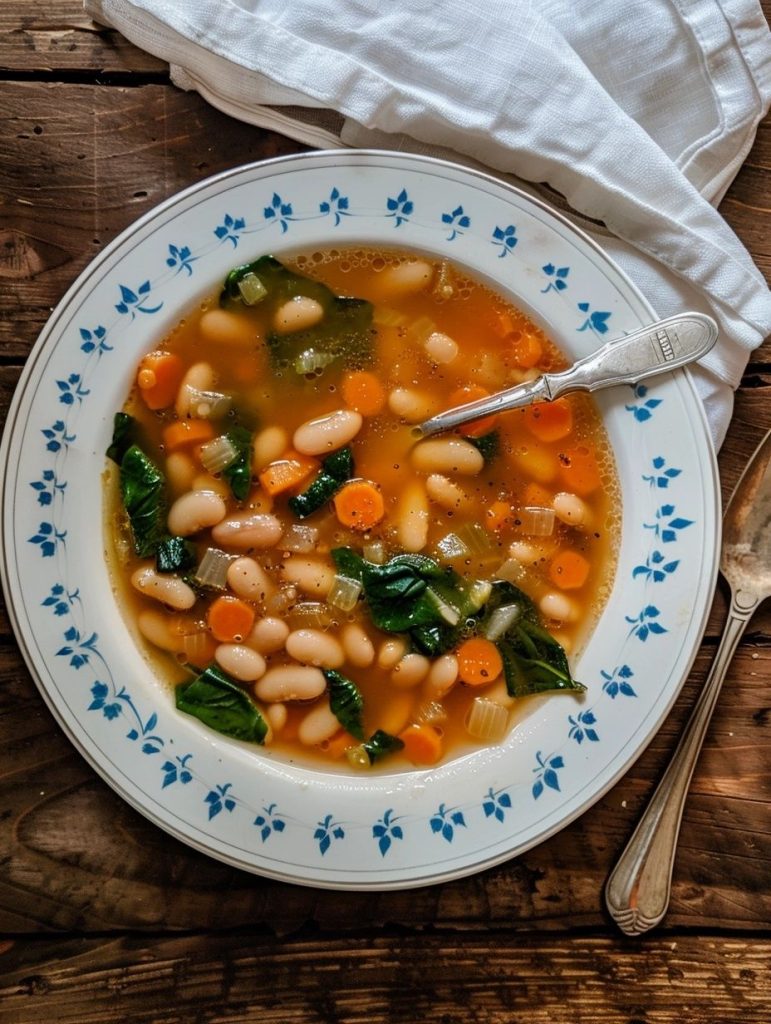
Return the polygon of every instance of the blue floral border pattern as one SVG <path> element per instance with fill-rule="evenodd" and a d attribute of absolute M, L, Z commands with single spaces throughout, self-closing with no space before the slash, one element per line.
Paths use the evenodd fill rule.
<path fill-rule="evenodd" d="M 609 702 L 635 700 L 644 647 L 669 631 L 657 604 L 657 594 L 682 567 L 677 551 L 680 534 L 694 523 L 680 507 L 687 505 L 688 486 L 679 468 L 668 465 L 664 454 L 656 457 L 642 478 L 658 499 L 652 521 L 640 524 L 649 540 L 646 557 L 632 572 L 630 595 L 638 588 L 636 601 L 625 620 L 629 627 L 623 663 L 602 669 L 597 698 L 589 707 L 573 704 L 566 718 L 565 743 L 558 751 L 536 752 L 530 781 L 487 790 L 474 805 L 448 808 L 442 802 L 428 819 L 399 814 L 388 806 L 373 823 L 339 822 L 332 812 L 312 823 L 296 821 L 267 799 L 256 808 L 239 798 L 229 781 L 212 781 L 197 772 L 191 753 L 178 754 L 171 739 L 158 734 L 158 714 L 144 712 L 141 701 L 116 681 L 99 648 L 99 636 L 84 623 L 79 588 L 69 577 L 63 510 L 68 497 L 66 471 L 69 448 L 76 440 L 76 411 L 91 396 L 90 379 L 98 362 L 113 351 L 123 329 L 138 317 L 152 317 L 164 307 L 163 287 L 181 272 L 191 278 L 198 262 L 224 244 L 236 251 L 245 237 L 264 232 L 288 233 L 297 221 L 327 217 L 333 229 L 352 216 L 374 216 L 370 209 L 358 214 L 349 197 L 336 187 L 308 213 L 298 213 L 295 202 L 273 191 L 254 220 L 239 211 L 224 210 L 211 229 L 211 242 L 195 250 L 186 239 L 169 240 L 159 275 L 115 286 L 114 317 L 109 323 L 77 326 L 83 363 L 56 383 L 51 405 L 59 411 L 42 433 L 43 466 L 30 487 L 35 491 L 42 520 L 28 539 L 44 559 L 55 559 L 59 578 L 40 602 L 62 623 L 62 643 L 55 652 L 85 683 L 85 709 L 114 723 L 142 755 L 157 759 L 159 790 L 194 787 L 199 790 L 202 822 L 247 812 L 263 846 L 304 831 L 320 857 L 327 857 L 354 829 L 368 829 L 382 858 L 398 847 L 408 829 L 421 827 L 427 836 L 451 844 L 481 826 L 504 826 L 520 799 L 546 800 L 562 793 L 566 770 L 575 751 L 603 743 L 603 709 Z M 399 229 L 420 213 L 405 187 L 385 197 L 380 215 Z M 596 309 L 584 298 L 575 303 L 577 331 L 603 336 L 609 333 L 612 311 Z M 452 242 L 471 230 L 473 217 L 460 203 L 429 224 Z M 485 235 L 502 260 L 527 241 L 514 224 L 489 224 Z M 571 287 L 571 267 L 548 263 L 539 268 L 546 286 L 540 291 L 561 296 Z M 639 385 L 626 407 L 640 427 L 650 420 L 661 403 Z"/>

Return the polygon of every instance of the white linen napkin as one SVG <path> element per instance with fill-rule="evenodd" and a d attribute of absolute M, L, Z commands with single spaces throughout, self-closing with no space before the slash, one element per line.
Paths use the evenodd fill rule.
<path fill-rule="evenodd" d="M 771 293 L 751 257 L 715 209 L 751 147 L 758 123 L 771 104 L 771 37 L 756 0 L 544 0 L 415 0 L 385 4 L 372 0 L 90 0 L 84 8 L 96 21 L 115 27 L 137 45 L 170 62 L 177 85 L 196 89 L 212 104 L 241 120 L 275 129 L 317 147 L 348 145 L 434 153 L 554 189 L 641 289 L 661 317 L 692 307 L 712 314 L 722 327 L 720 341 L 694 372 L 716 447 L 722 443 L 733 406 L 733 394 L 751 352 L 771 331 Z"/>

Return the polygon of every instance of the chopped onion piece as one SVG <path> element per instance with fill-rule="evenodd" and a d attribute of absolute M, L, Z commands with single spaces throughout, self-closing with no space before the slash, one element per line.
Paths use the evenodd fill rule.
<path fill-rule="evenodd" d="M 412 322 L 407 329 L 407 335 L 410 340 L 418 345 L 422 345 L 433 332 L 436 331 L 436 324 L 429 316 L 423 316 Z"/>
<path fill-rule="evenodd" d="M 364 545 L 362 550 L 363 556 L 367 561 L 376 564 L 384 564 L 386 560 L 386 551 L 385 546 L 380 540 Z"/>
<path fill-rule="evenodd" d="M 473 611 L 478 611 L 490 598 L 492 591 L 492 585 L 490 581 L 486 580 L 476 580 L 466 593 L 466 602 L 472 607 Z"/>
<path fill-rule="evenodd" d="M 326 630 L 335 620 L 334 614 L 327 603 L 307 601 L 298 603 L 292 608 L 287 617 L 291 629 L 313 629 Z"/>
<path fill-rule="evenodd" d="M 265 603 L 265 610 L 269 615 L 281 617 L 287 613 L 297 602 L 298 592 L 296 587 L 292 585 L 280 589 L 269 597 Z"/>
<path fill-rule="evenodd" d="M 373 324 L 377 326 L 389 326 L 398 327 L 407 324 L 407 317 L 403 314 L 395 310 L 389 308 L 376 305 L 373 312 Z"/>
<path fill-rule="evenodd" d="M 428 597 L 436 607 L 440 615 L 449 625 L 453 626 L 457 625 L 460 619 L 460 611 L 443 599 L 442 596 L 430 587 L 427 587 L 425 592 Z"/>
<path fill-rule="evenodd" d="M 227 573 L 229 565 L 237 556 L 231 555 L 219 549 L 213 548 L 207 548 L 194 575 L 195 580 L 203 586 L 221 590 L 227 589 Z"/>
<path fill-rule="evenodd" d="M 448 718 L 448 714 L 446 709 L 440 702 L 434 701 L 428 701 L 419 708 L 416 717 L 416 723 L 426 725 L 435 725 L 444 723 Z"/>
<path fill-rule="evenodd" d="M 217 419 L 225 417 L 229 412 L 232 406 L 232 396 L 219 392 L 200 390 L 190 385 L 185 385 L 189 414 L 192 418 L 207 419 Z"/>
<path fill-rule="evenodd" d="M 505 734 L 508 725 L 509 713 L 501 704 L 483 697 L 477 697 L 473 701 L 466 720 L 466 730 L 472 737 L 484 741 L 496 741 L 501 739 Z"/>
<path fill-rule="evenodd" d="M 500 607 L 493 611 L 483 631 L 485 636 L 488 640 L 495 641 L 508 631 L 521 615 L 521 608 L 517 605 L 513 604 Z"/>
<path fill-rule="evenodd" d="M 344 611 L 351 611 L 356 605 L 362 590 L 362 584 L 356 580 L 340 575 L 335 575 L 332 586 L 327 597 L 328 603 Z"/>
<path fill-rule="evenodd" d="M 246 305 L 252 306 L 263 300 L 268 293 L 267 289 L 257 275 L 252 272 L 247 272 L 238 282 L 238 287 L 241 297 Z"/>
<path fill-rule="evenodd" d="M 526 574 L 526 570 L 521 562 L 515 558 L 511 558 L 504 561 L 495 574 L 496 578 L 518 585 L 524 578 Z"/>
<path fill-rule="evenodd" d="M 182 641 L 184 661 L 192 666 L 202 667 L 207 663 L 211 656 L 211 637 L 208 631 L 199 629 L 196 632 L 185 634 Z"/>
<path fill-rule="evenodd" d="M 200 459 L 207 471 L 213 474 L 219 473 L 233 463 L 238 456 L 238 451 L 226 435 L 222 435 L 201 446 L 200 453 Z"/>
<path fill-rule="evenodd" d="M 449 533 L 436 544 L 436 550 L 438 555 L 442 561 L 450 561 L 466 557 L 470 554 L 469 548 L 457 534 L 453 533 Z"/>
<path fill-rule="evenodd" d="M 357 770 L 361 770 L 368 769 L 371 764 L 370 759 L 362 743 L 357 745 L 348 747 L 345 751 L 345 755 L 348 762 L 351 767 Z"/>
<path fill-rule="evenodd" d="M 312 374 L 317 370 L 323 369 L 335 360 L 336 356 L 332 354 L 311 348 L 309 348 L 300 353 L 296 358 L 294 362 L 294 368 L 296 373 L 304 375 L 307 374 Z"/>
<path fill-rule="evenodd" d="M 518 517 L 521 531 L 532 536 L 549 536 L 553 533 L 555 522 L 555 513 L 552 508 L 540 507 L 527 507 L 520 510 Z"/>
<path fill-rule="evenodd" d="M 475 556 L 480 556 L 489 555 L 493 550 L 493 543 L 489 532 L 480 524 L 476 522 L 467 522 L 458 530 L 457 535 L 461 542 L 465 544 L 469 553 Z"/>
<path fill-rule="evenodd" d="M 319 532 L 316 527 L 294 524 L 289 527 L 281 539 L 281 546 L 284 550 L 297 553 L 307 553 L 314 550 L 318 540 Z"/>

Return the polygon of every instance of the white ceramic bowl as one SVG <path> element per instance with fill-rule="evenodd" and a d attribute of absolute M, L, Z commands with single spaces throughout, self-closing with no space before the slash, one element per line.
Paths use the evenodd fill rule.
<path fill-rule="evenodd" d="M 668 712 L 696 653 L 715 583 L 719 518 L 715 463 L 700 405 L 685 371 L 658 379 L 653 387 L 618 388 L 598 398 L 617 462 L 623 503 L 623 524 L 616 584 L 575 673 L 589 688 L 584 698 L 547 699 L 501 744 L 430 770 L 351 776 L 302 769 L 218 736 L 177 712 L 131 640 L 109 586 L 102 541 L 102 471 L 114 413 L 124 402 L 138 359 L 197 299 L 213 290 L 232 266 L 268 252 L 357 244 L 390 246 L 449 257 L 512 298 L 541 322 L 569 357 L 580 358 L 604 342 L 656 319 L 643 297 L 598 247 L 547 206 L 486 176 L 441 161 L 379 152 L 312 153 L 234 169 L 174 196 L 128 229 L 81 275 L 57 308 L 28 361 L 11 409 L 2 445 L 4 585 L 21 649 L 46 701 L 77 748 L 118 792 L 150 819 L 187 843 L 235 865 L 286 880 L 338 888 L 388 888 L 442 881 L 489 866 L 536 844 L 588 808 L 636 758 Z"/>

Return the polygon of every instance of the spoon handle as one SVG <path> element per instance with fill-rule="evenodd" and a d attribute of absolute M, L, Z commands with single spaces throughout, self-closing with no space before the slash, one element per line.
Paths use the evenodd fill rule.
<path fill-rule="evenodd" d="M 721 641 L 706 681 L 692 712 L 673 756 L 627 846 L 610 874 L 605 891 L 606 904 L 611 915 L 623 932 L 629 935 L 641 934 L 660 923 L 668 908 L 676 847 L 685 800 L 690 782 L 726 671 L 742 635 L 759 601 L 755 601 L 751 607 L 740 607 L 732 594 L 731 606 Z"/>

